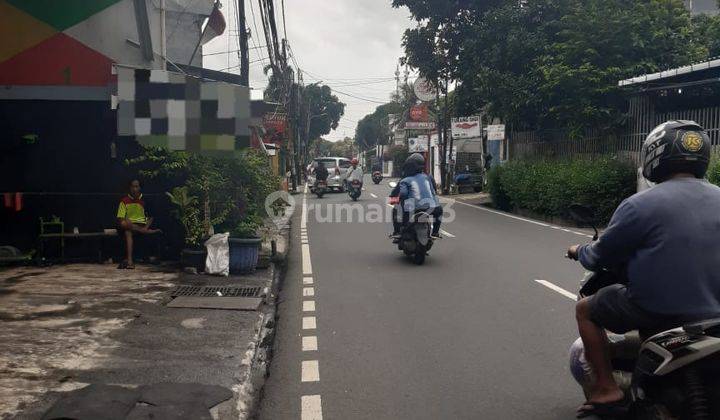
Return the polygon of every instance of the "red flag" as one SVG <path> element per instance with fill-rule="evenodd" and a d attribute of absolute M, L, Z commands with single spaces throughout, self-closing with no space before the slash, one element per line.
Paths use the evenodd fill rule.
<path fill-rule="evenodd" d="M 217 2 L 210 15 L 202 36 L 201 44 L 205 44 L 214 38 L 220 35 L 225 32 L 226 26 L 226 22 L 224 17 L 218 6 Z"/>

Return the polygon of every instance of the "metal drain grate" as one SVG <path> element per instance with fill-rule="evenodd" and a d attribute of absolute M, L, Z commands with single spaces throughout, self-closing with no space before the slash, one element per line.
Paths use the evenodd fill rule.
<path fill-rule="evenodd" d="M 239 287 L 217 286 L 178 286 L 171 294 L 172 297 L 185 296 L 212 297 L 248 297 L 250 298 L 259 297 L 262 290 L 262 287 Z"/>
<path fill-rule="evenodd" d="M 183 296 L 197 296 L 203 288 L 202 286 L 178 286 L 171 294 L 172 297 Z"/>
<path fill-rule="evenodd" d="M 259 287 L 215 287 L 207 286 L 203 288 L 200 296 L 220 296 L 221 295 L 227 297 L 258 297 L 260 294 L 262 289 Z"/>

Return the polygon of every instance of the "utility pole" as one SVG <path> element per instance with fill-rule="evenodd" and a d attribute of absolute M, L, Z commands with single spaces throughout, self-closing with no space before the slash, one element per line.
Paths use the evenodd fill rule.
<path fill-rule="evenodd" d="M 249 59 L 248 34 L 246 25 L 245 6 L 245 0 L 238 0 L 239 25 L 240 57 L 240 75 L 242 84 L 249 87 Z"/>
<path fill-rule="evenodd" d="M 441 146 L 440 150 L 441 182 L 441 190 L 445 195 L 448 194 L 446 174 L 447 162 L 446 163 L 447 155 L 447 140 L 442 129 L 443 124 L 441 112 L 440 91 L 440 78 L 437 79 L 436 100 L 437 111 L 436 116 L 437 123 L 438 141 Z"/>
<path fill-rule="evenodd" d="M 448 83 L 448 79 L 446 77 L 445 82 L 445 94 L 443 112 L 443 126 L 442 128 L 443 132 L 443 136 L 447 142 L 448 135 L 447 128 L 447 120 L 448 98 L 448 91 L 449 87 Z M 453 167 L 453 165 L 449 165 L 446 184 L 449 192 L 449 187 L 452 180 L 451 176 Z M 448 158 L 452 158 L 453 148 L 453 138 L 451 133 L 449 141 Z"/>

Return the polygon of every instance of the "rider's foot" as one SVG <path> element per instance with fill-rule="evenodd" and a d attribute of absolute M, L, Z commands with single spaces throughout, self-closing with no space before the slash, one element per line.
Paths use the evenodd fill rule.
<path fill-rule="evenodd" d="M 442 239 L 442 236 L 438 233 L 432 233 L 431 236 L 431 238 L 437 240 Z"/>
<path fill-rule="evenodd" d="M 604 391 L 598 391 L 591 393 L 587 401 L 582 406 L 578 408 L 578 419 L 592 415 L 608 415 L 617 410 L 621 411 L 627 408 L 624 393 L 619 387 L 617 387 Z"/>

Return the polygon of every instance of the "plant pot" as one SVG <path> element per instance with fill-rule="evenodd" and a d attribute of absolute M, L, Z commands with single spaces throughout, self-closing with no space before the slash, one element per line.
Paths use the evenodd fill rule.
<path fill-rule="evenodd" d="M 207 255 L 207 251 L 205 249 L 197 248 L 186 248 L 181 251 L 181 265 L 184 267 L 192 267 L 196 268 L 199 273 L 205 271 L 205 267 Z"/>
<path fill-rule="evenodd" d="M 258 263 L 259 252 L 262 241 L 260 238 L 229 238 L 230 258 L 230 273 L 235 274 L 245 274 L 252 273 L 255 269 Z"/>

